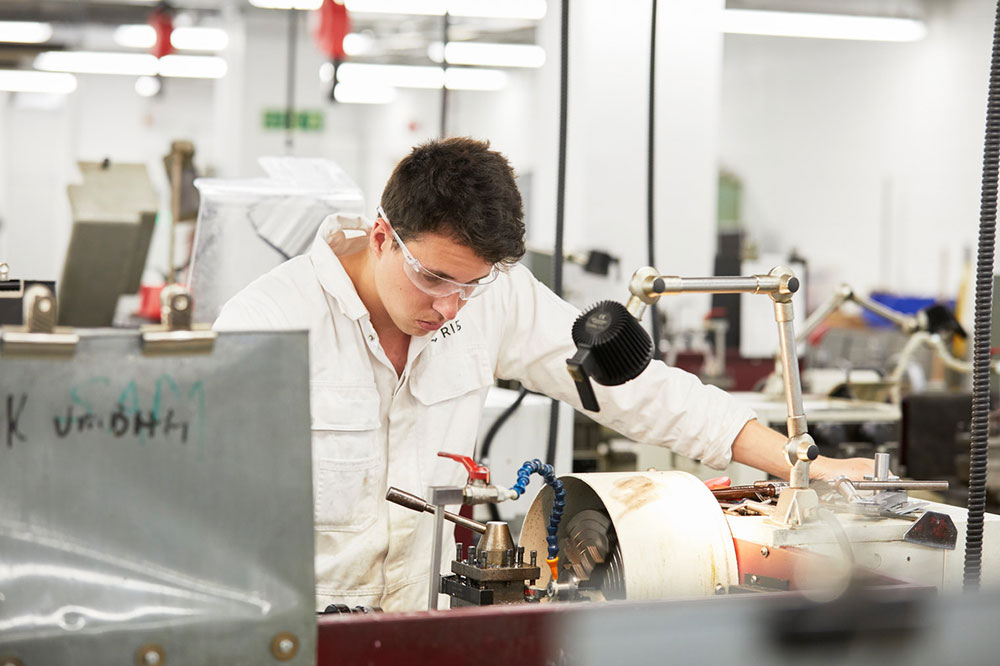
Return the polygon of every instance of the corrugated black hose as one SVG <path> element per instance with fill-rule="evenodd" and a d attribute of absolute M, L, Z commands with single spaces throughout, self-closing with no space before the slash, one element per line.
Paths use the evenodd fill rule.
<path fill-rule="evenodd" d="M 1000 80 L 1000 2 L 997 3 L 990 71 L 984 150 L 976 279 L 974 327 L 973 379 L 968 517 L 964 572 L 964 590 L 977 591 L 980 585 L 984 514 L 986 501 L 986 484 L 988 461 L 988 419 L 990 408 L 990 365 L 992 292 L 997 206 L 998 171 L 1000 167 Z"/>

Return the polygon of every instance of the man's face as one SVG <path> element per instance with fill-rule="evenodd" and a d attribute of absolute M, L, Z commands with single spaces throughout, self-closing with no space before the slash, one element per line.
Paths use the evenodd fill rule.
<path fill-rule="evenodd" d="M 457 292 L 442 298 L 425 293 L 413 283 L 404 271 L 404 257 L 402 251 L 392 240 L 392 233 L 382 220 L 378 219 L 374 224 L 371 236 L 371 246 L 375 256 L 375 285 L 379 298 L 396 327 L 405 334 L 420 336 L 436 331 L 446 322 L 454 318 L 466 303 Z M 440 276 L 457 282 L 470 283 L 488 276 L 493 267 L 479 257 L 469 248 L 440 233 L 426 233 L 406 241 L 407 248 L 422 266 Z"/>

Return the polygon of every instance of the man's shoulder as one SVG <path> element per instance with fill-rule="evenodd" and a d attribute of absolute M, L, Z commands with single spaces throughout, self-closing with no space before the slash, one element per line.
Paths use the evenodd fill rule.
<path fill-rule="evenodd" d="M 291 259 L 260 276 L 233 296 L 224 306 L 214 325 L 216 329 L 249 328 L 302 328 L 308 304 L 320 293 L 316 276 L 309 258 L 303 255 Z"/>

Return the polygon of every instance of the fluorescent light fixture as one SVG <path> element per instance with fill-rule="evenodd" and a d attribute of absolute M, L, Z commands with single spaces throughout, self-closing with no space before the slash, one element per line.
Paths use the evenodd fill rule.
<path fill-rule="evenodd" d="M 143 97 L 153 97 L 159 93 L 162 85 L 159 78 L 151 76 L 141 76 L 136 79 L 135 86 L 136 93 Z"/>
<path fill-rule="evenodd" d="M 367 55 L 373 51 L 375 44 L 374 38 L 370 35 L 362 33 L 349 33 L 344 37 L 343 46 L 345 53 L 350 56 L 354 56 Z"/>
<path fill-rule="evenodd" d="M 180 27 L 173 31 L 171 37 L 171 45 L 178 50 L 211 51 L 219 51 L 225 49 L 228 45 L 228 35 L 225 30 L 219 28 L 203 27 Z M 114 41 L 120 46 L 127 48 L 137 48 L 148 49 L 154 46 L 156 39 L 155 31 L 151 25 L 121 25 L 114 31 Z"/>
<path fill-rule="evenodd" d="M 47 51 L 35 57 L 34 66 L 38 70 L 93 74 L 113 74 L 137 76 L 147 75 L 151 76 L 157 74 L 157 65 L 156 58 L 150 54 L 73 51 Z"/>
<path fill-rule="evenodd" d="M 369 83 L 385 86 L 430 89 L 441 88 L 444 82 L 444 75 L 442 67 L 428 66 L 391 65 L 353 63 L 348 62 L 340 65 L 337 70 L 338 82 L 362 84 Z"/>
<path fill-rule="evenodd" d="M 926 36 L 927 29 L 922 21 L 914 19 L 868 16 L 734 9 L 725 9 L 722 20 L 722 31 L 728 33 L 811 38 L 901 42 L 918 41 Z"/>
<path fill-rule="evenodd" d="M 322 0 L 249 0 L 251 5 L 259 8 L 270 9 L 280 9 L 317 10 L 322 4 Z"/>
<path fill-rule="evenodd" d="M 543 0 L 448 0 L 448 12 L 454 16 L 465 17 L 541 20 L 545 15 L 547 10 L 547 3 Z"/>
<path fill-rule="evenodd" d="M 0 70 L 0 91 L 31 93 L 58 94 L 69 94 L 77 89 L 77 80 L 72 74 L 34 71 L 26 70 Z"/>
<path fill-rule="evenodd" d="M 447 4 L 446 0 L 346 0 L 346 6 L 349 12 L 358 13 L 400 14 L 413 15 L 444 15 Z"/>
<path fill-rule="evenodd" d="M 227 66 L 224 59 L 214 56 L 195 56 L 169 55 L 159 60 L 150 54 L 76 51 L 47 51 L 35 57 L 34 66 L 38 70 L 61 72 L 139 76 L 154 76 L 158 74 L 163 76 L 193 78 L 221 78 L 226 74 Z"/>
<path fill-rule="evenodd" d="M 508 77 L 506 73 L 498 70 L 474 68 L 450 67 L 446 70 L 440 67 L 351 63 L 342 63 L 337 70 L 338 83 L 392 87 L 438 89 L 445 85 L 448 89 L 493 91 L 502 89 L 507 85 Z M 328 81 L 332 75 L 332 66 L 326 70 L 321 66 L 320 77 Z"/>
<path fill-rule="evenodd" d="M 168 55 L 159 60 L 159 74 L 166 77 L 201 78 L 218 79 L 224 77 L 227 72 L 227 63 L 222 57 L 210 56 Z"/>
<path fill-rule="evenodd" d="M 497 91 L 506 87 L 508 80 L 507 74 L 499 70 L 477 68 L 449 67 L 445 72 L 445 84 L 447 88 L 457 90 Z"/>
<path fill-rule="evenodd" d="M 51 25 L 47 23 L 19 21 L 0 21 L 0 42 L 15 43 L 43 43 L 49 40 L 53 33 Z"/>
<path fill-rule="evenodd" d="M 372 85 L 357 83 L 337 83 L 333 90 L 336 101 L 342 103 L 365 104 L 384 104 L 392 102 L 396 96 L 396 89 L 390 86 Z"/>
<path fill-rule="evenodd" d="M 541 46 L 530 44 L 512 44 L 469 42 L 449 42 L 446 46 L 441 42 L 433 42 L 428 48 L 428 57 L 435 62 L 446 61 L 451 64 L 503 67 L 520 67 L 537 68 L 543 66 L 545 61 L 545 51 Z"/>
<path fill-rule="evenodd" d="M 443 15 L 446 11 L 453 16 L 465 17 L 539 20 L 545 16 L 547 9 L 546 0 L 346 0 L 347 10 L 357 13 L 381 13 L 419 15 Z M 269 2 L 274 0 L 259 0 Z"/>

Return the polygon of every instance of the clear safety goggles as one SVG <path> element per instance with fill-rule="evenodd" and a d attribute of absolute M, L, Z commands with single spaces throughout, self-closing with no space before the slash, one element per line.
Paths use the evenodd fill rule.
<path fill-rule="evenodd" d="M 486 287 L 497 279 L 500 271 L 495 265 L 489 275 L 475 282 L 469 283 L 458 282 L 438 275 L 422 266 L 420 262 L 412 255 L 396 232 L 381 206 L 377 206 L 377 215 L 387 224 L 404 257 L 404 272 L 413 284 L 422 291 L 437 298 L 445 298 L 457 292 L 462 300 L 468 300 L 482 294 Z"/>

